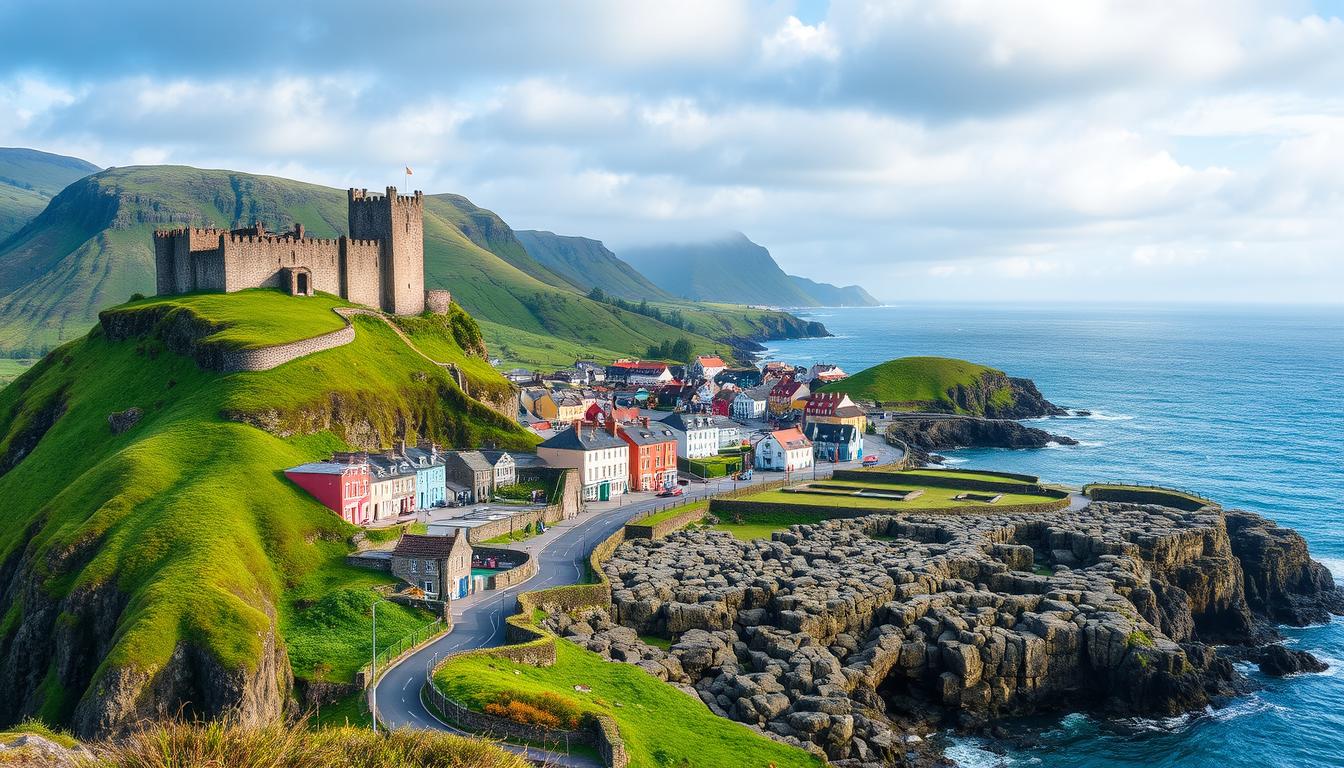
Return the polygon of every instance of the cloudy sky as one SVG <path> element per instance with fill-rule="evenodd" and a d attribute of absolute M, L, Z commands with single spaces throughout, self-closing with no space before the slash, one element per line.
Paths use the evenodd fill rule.
<path fill-rule="evenodd" d="M 8 0 L 0 6 L 0 142 L 80 156 L 101 165 L 177 163 L 275 174 L 341 186 L 401 184 L 401 166 L 412 166 L 416 188 L 463 193 L 516 226 L 599 238 L 612 245 L 699 238 L 735 228 L 767 246 L 787 271 L 833 282 L 860 282 L 881 299 L 1066 299 L 1341 302 L 1344 285 L 1344 0 L 1294 2 L 1147 0 L 941 0 L 926 2 L 630 2 L 392 3 L 380 0 L 283 3 L 242 0 L 196 12 L 190 4 Z"/>

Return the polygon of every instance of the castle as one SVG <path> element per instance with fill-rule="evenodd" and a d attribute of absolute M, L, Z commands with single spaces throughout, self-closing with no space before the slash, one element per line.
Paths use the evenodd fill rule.
<path fill-rule="evenodd" d="M 399 315 L 420 314 L 428 306 L 435 311 L 446 311 L 447 292 L 424 290 L 423 219 L 423 194 L 398 195 L 395 187 L 387 187 L 385 195 L 370 194 L 364 189 L 348 189 L 348 235 L 333 239 L 306 237 L 302 223 L 285 233 L 268 233 L 259 222 L 244 229 L 185 228 L 154 232 L 157 294 L 168 295 L 199 291 L 233 291 L 261 287 L 278 287 L 294 295 L 311 296 L 315 290 L 334 294 L 349 301 Z"/>

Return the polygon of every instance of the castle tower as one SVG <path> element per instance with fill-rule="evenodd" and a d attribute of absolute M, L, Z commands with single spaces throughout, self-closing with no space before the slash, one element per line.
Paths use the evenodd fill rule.
<path fill-rule="evenodd" d="M 387 187 L 385 195 L 369 195 L 366 189 L 348 189 L 348 219 L 350 238 L 358 240 L 376 240 L 380 241 L 379 264 L 381 292 L 380 305 L 384 311 L 401 315 L 410 315 L 422 313 L 425 308 L 423 222 L 423 193 L 417 190 L 414 195 L 398 196 L 396 187 Z"/>

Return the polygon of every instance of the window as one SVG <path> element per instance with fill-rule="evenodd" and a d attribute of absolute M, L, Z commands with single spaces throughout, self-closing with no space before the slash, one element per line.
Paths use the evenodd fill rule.
<path fill-rule="evenodd" d="M 414 558 L 410 560 L 410 573 L 414 574 L 418 573 L 418 563 L 419 561 Z"/>

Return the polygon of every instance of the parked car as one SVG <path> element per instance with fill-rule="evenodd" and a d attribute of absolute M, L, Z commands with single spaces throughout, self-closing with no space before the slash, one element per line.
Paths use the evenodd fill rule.
<path fill-rule="evenodd" d="M 671 487 L 665 489 L 657 494 L 658 497 L 676 497 L 684 494 L 683 488 L 679 487 Z"/>
<path fill-rule="evenodd" d="M 879 462 L 879 457 L 876 455 L 871 455 L 864 457 L 862 462 L 863 466 L 867 467 L 876 466 Z"/>
<path fill-rule="evenodd" d="M 752 479 L 753 475 L 753 470 L 749 468 L 738 473 L 737 479 L 741 481 L 747 481 Z"/>

